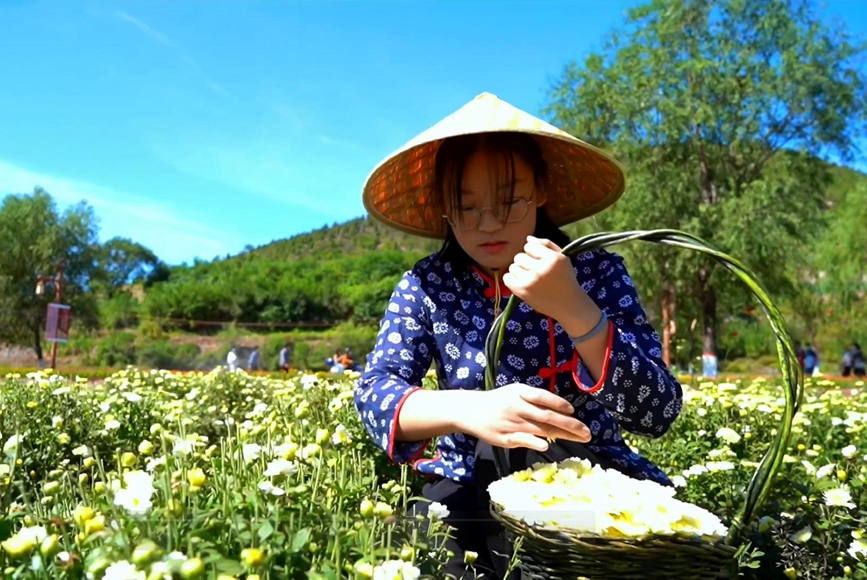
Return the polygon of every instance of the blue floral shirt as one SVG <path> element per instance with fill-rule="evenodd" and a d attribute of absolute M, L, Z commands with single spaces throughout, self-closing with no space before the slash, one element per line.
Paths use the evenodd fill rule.
<path fill-rule="evenodd" d="M 575 417 L 587 425 L 592 435 L 587 449 L 623 467 L 624 472 L 669 485 L 671 480 L 657 467 L 630 449 L 623 440 L 621 430 L 656 438 L 664 434 L 680 414 L 683 389 L 662 362 L 659 337 L 647 320 L 621 256 L 601 250 L 572 257 L 573 270 L 584 290 L 609 317 L 609 343 L 602 377 L 594 383 L 569 337 L 560 324 L 522 303 L 514 310 L 507 325 L 496 382 L 497 386 L 518 382 L 550 390 L 572 403 Z M 367 357 L 367 364 L 355 387 L 355 405 L 370 436 L 396 464 L 411 463 L 419 474 L 465 482 L 472 481 L 476 439 L 460 432 L 439 437 L 434 458 L 421 458 L 430 441 L 395 441 L 395 420 L 405 399 L 418 389 L 432 362 L 436 365 L 439 389 L 484 389 L 485 341 L 495 316 L 495 300 L 499 299 L 492 280 L 476 269 L 458 275 L 450 264 L 433 255 L 419 261 L 397 284 L 380 325 L 374 350 Z M 501 285 L 501 296 L 508 297 L 508 290 Z"/>

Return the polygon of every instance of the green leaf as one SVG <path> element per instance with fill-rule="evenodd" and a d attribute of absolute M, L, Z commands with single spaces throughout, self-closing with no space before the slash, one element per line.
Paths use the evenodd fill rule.
<path fill-rule="evenodd" d="M 243 566 L 237 561 L 226 558 L 221 558 L 213 562 L 217 573 L 221 574 L 225 574 L 233 576 L 237 576 L 243 574 L 245 570 Z"/>
<path fill-rule="evenodd" d="M 0 521 L 0 541 L 3 541 L 11 537 L 14 527 L 13 520 L 6 518 L 2 518 Z"/>
<path fill-rule="evenodd" d="M 294 553 L 299 552 L 305 548 L 309 542 L 311 534 L 310 528 L 303 528 L 297 532 L 293 537 L 290 550 Z"/>
<path fill-rule="evenodd" d="M 313 570 L 308 573 L 308 580 L 338 580 L 339 578 L 338 573 L 334 570 L 329 562 L 324 562 L 321 570 Z"/>
<path fill-rule="evenodd" d="M 274 532 L 274 528 L 271 522 L 266 520 L 259 528 L 257 534 L 259 538 L 260 542 L 265 542 Z"/>

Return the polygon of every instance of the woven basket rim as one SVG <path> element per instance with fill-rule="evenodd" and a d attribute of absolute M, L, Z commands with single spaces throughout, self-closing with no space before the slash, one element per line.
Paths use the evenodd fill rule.
<path fill-rule="evenodd" d="M 516 532 L 523 529 L 529 529 L 538 534 L 539 532 L 552 533 L 576 542 L 603 542 L 613 544 L 625 544 L 635 546 L 639 546 L 662 543 L 704 545 L 715 548 L 723 546 L 725 536 L 717 536 L 714 541 L 709 541 L 708 537 L 680 532 L 669 534 L 650 534 L 639 537 L 615 537 L 553 526 L 533 524 L 529 524 L 523 520 L 505 511 L 503 506 L 491 500 L 491 511 L 497 518 L 506 523 Z"/>

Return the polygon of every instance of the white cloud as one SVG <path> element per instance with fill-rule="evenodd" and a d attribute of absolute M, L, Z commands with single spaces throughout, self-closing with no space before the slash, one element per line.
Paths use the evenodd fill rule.
<path fill-rule="evenodd" d="M 0 160 L 0 194 L 29 194 L 38 186 L 46 190 L 56 201 L 60 208 L 79 203 L 83 200 L 93 207 L 99 220 L 100 238 L 104 240 L 116 236 L 128 237 L 150 248 L 162 259 L 171 264 L 191 260 L 195 256 L 206 259 L 231 252 L 241 246 L 241 240 L 205 225 L 179 217 L 171 209 L 146 198 L 126 193 L 101 185 L 65 177 L 41 173 Z"/>
<path fill-rule="evenodd" d="M 145 34 L 155 41 L 167 46 L 174 48 L 173 44 L 167 36 L 157 31 L 139 19 L 125 12 L 118 10 L 116 13 L 118 17 L 132 24 Z"/>
<path fill-rule="evenodd" d="M 193 138 L 178 134 L 171 138 L 165 135 L 153 135 L 146 141 L 150 149 L 161 161 L 178 170 L 193 176 L 214 182 L 279 206 L 280 211 L 305 209 L 330 219 L 341 219 L 354 217 L 362 211 L 359 192 L 361 185 L 349 176 L 347 168 L 337 160 L 323 159 L 312 160 L 290 144 L 267 139 L 247 140 L 237 137 L 229 144 L 226 139 L 214 134 L 204 137 Z"/>
<path fill-rule="evenodd" d="M 141 20 L 125 12 L 118 10 L 116 14 L 118 18 L 131 24 L 152 40 L 176 52 L 180 59 L 197 73 L 208 88 L 214 92 L 222 96 L 228 96 L 228 91 L 221 85 L 210 77 L 199 64 L 182 45 L 174 41 L 166 35 L 160 32 Z"/>
<path fill-rule="evenodd" d="M 354 142 L 325 135 L 318 135 L 318 139 L 322 144 L 348 149 L 358 151 L 364 151 L 364 148 Z"/>

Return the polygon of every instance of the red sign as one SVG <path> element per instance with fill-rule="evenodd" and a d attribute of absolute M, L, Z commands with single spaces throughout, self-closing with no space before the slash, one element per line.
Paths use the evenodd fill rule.
<path fill-rule="evenodd" d="M 46 325 L 46 341 L 50 342 L 65 343 L 68 341 L 71 318 L 71 307 L 66 305 L 51 303 L 48 305 Z"/>

